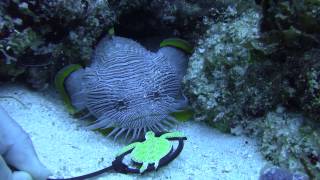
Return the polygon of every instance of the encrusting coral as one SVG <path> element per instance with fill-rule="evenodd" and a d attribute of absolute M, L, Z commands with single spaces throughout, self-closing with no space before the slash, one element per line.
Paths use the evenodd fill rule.
<path fill-rule="evenodd" d="M 158 52 L 152 52 L 147 50 L 137 42 L 126 38 L 118 37 L 106 37 L 100 42 L 96 48 L 93 56 L 91 65 L 83 69 L 80 69 L 74 72 L 66 79 L 65 84 L 67 90 L 70 96 L 72 104 L 75 108 L 80 109 L 87 108 L 91 114 L 97 118 L 96 122 L 88 127 L 94 129 L 114 127 L 113 131 L 108 136 L 115 135 L 115 138 L 126 132 L 126 137 L 130 136 L 134 139 L 144 134 L 148 129 L 157 132 L 162 131 L 170 127 L 175 120 L 170 114 L 180 110 L 187 105 L 187 100 L 181 92 L 181 83 L 183 76 L 181 74 L 186 72 L 187 62 L 187 57 L 183 50 L 170 46 L 161 47 Z"/>
<path fill-rule="evenodd" d="M 287 170 L 288 169 L 281 168 L 274 166 L 272 166 L 268 167 L 268 166 L 264 168 L 260 171 L 261 175 L 259 178 L 259 180 L 271 180 L 275 179 L 287 180 L 291 179 L 300 180 L 309 180 L 309 179 L 306 175 L 298 173 L 293 173 Z"/>
<path fill-rule="evenodd" d="M 320 118 L 319 113 L 320 102 L 319 98 L 320 80 L 319 76 L 320 68 L 320 30 L 320 0 L 283 0 L 279 1 L 271 0 L 255 1 L 259 6 L 246 9 L 243 13 L 236 8 L 228 13 L 236 15 L 230 18 L 222 16 L 220 21 L 208 21 L 211 27 L 203 39 L 199 40 L 194 52 L 190 59 L 189 67 L 185 79 L 186 94 L 190 100 L 190 104 L 195 111 L 195 120 L 204 120 L 220 130 L 237 134 L 244 134 L 255 136 L 260 141 L 262 154 L 276 165 L 294 172 L 299 171 L 305 173 L 312 179 L 320 179 L 320 154 L 319 127 Z M 273 113 L 279 107 L 284 107 L 284 111 Z"/>

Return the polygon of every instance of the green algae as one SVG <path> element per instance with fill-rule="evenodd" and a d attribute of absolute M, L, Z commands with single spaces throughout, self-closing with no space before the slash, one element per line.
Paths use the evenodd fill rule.
<path fill-rule="evenodd" d="M 166 39 L 161 42 L 160 44 L 160 48 L 163 47 L 167 46 L 171 46 L 182 50 L 187 53 L 192 54 L 193 50 L 193 48 L 191 44 L 186 41 L 182 39 L 176 38 L 169 38 L 171 39 Z"/>
<path fill-rule="evenodd" d="M 64 84 L 65 79 L 73 72 L 77 71 L 77 70 L 82 68 L 82 66 L 75 64 L 73 64 L 65 67 L 58 72 L 55 78 L 55 79 L 54 83 L 57 90 L 62 97 L 63 102 L 65 103 L 66 107 L 70 114 L 74 115 L 78 113 L 78 112 L 73 106 L 71 102 L 71 100 L 67 92 L 66 91 Z"/>

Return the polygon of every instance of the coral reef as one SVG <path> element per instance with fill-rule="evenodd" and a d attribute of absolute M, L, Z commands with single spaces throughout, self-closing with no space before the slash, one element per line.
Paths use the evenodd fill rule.
<path fill-rule="evenodd" d="M 205 0 L 196 1 L 192 0 L 175 1 L 145 0 L 97 0 L 91 1 L 87 0 L 81 1 L 72 0 L 70 1 L 62 0 L 28 1 L 18 0 L 10 1 L 6 0 L 0 2 L 0 61 L 1 59 L 0 77 L 2 81 L 21 79 L 28 82 L 35 89 L 44 89 L 52 79 L 52 75 L 59 69 L 64 66 L 73 63 L 77 63 L 85 65 L 89 62 L 94 47 L 97 43 L 108 31 L 112 27 L 114 27 L 116 34 L 125 37 L 136 39 L 143 41 L 145 38 L 158 37 L 158 43 L 165 38 L 176 36 L 195 43 L 207 28 L 203 23 L 203 19 L 216 17 L 224 12 L 231 3 L 241 4 L 242 1 L 228 0 L 209 1 Z M 38 71 L 40 75 L 36 75 Z"/>
<path fill-rule="evenodd" d="M 259 178 L 259 180 L 309 180 L 309 179 L 306 175 L 298 173 L 292 173 L 286 169 L 281 168 L 273 166 L 265 168 L 261 171 L 261 174 Z"/>
<path fill-rule="evenodd" d="M 255 50 L 263 57 L 270 60 L 274 66 L 278 66 L 276 72 L 281 79 L 281 84 L 279 89 L 280 95 L 279 102 L 289 110 L 279 114 L 267 114 L 262 128 L 265 130 L 262 143 L 262 152 L 273 161 L 282 166 L 290 169 L 303 171 L 309 175 L 312 179 L 319 179 L 320 169 L 319 154 L 320 152 L 319 129 L 319 86 L 320 80 L 318 75 L 319 70 L 320 46 L 320 10 L 320 2 L 315 0 L 295 1 L 277 1 L 265 0 L 261 2 L 263 16 L 261 23 L 261 38 L 262 46 L 256 46 Z M 291 111 L 300 113 L 300 115 L 289 113 Z M 278 150 L 273 149 L 277 146 Z"/>
<path fill-rule="evenodd" d="M 197 120 L 205 120 L 224 131 L 230 131 L 231 124 L 238 121 L 234 120 L 240 118 L 245 112 L 249 114 L 260 114 L 272 105 L 268 102 L 272 102 L 272 98 L 268 99 L 268 94 L 264 93 L 269 91 L 270 87 L 264 81 L 260 81 L 253 75 L 248 75 L 248 72 L 253 72 L 250 68 L 252 63 L 250 57 L 249 49 L 244 47 L 258 38 L 258 28 L 260 16 L 258 12 L 250 8 L 247 12 L 243 12 L 242 17 L 238 14 L 217 23 L 212 23 L 211 28 L 207 31 L 207 35 L 203 40 L 199 40 L 198 46 L 190 59 L 189 68 L 185 80 L 186 89 L 189 94 L 190 101 L 192 106 L 195 111 L 195 116 Z M 247 96 L 248 92 L 256 95 L 254 96 Z M 258 72 L 259 76 L 264 76 L 263 72 Z M 263 99 L 264 104 L 257 104 Z M 234 9 L 230 9 L 231 13 L 237 11 Z M 249 82 L 251 86 L 247 85 Z"/>
<path fill-rule="evenodd" d="M 273 64 L 279 66 L 278 70 L 277 70 L 282 79 L 282 88 L 278 89 L 281 91 L 281 102 L 290 107 L 301 109 L 305 114 L 315 120 L 319 120 L 319 86 L 320 80 L 318 77 L 320 65 L 319 63 L 320 53 L 320 2 L 315 0 L 295 1 L 283 1 L 275 2 L 266 0 L 261 2 L 263 13 L 263 17 L 261 21 L 261 40 L 264 44 L 261 46 L 255 46 L 255 50 L 265 57 L 271 60 Z"/>
<path fill-rule="evenodd" d="M 52 78 L 52 70 L 73 62 L 84 63 L 90 58 L 93 47 L 101 35 L 106 34 L 107 30 L 113 25 L 115 18 L 113 11 L 109 9 L 107 1 L 78 1 L 74 0 L 70 1 L 59 0 L 51 1 L 23 1 L 17 0 L 13 1 L 0 1 L 0 38 L 1 80 L 15 79 L 24 72 L 27 75 L 23 78 L 30 83 L 32 87 L 39 89 L 44 88 Z"/>
<path fill-rule="evenodd" d="M 151 0 L 138 0 L 134 1 L 126 0 L 109 0 L 110 7 L 117 10 L 117 23 L 115 26 L 117 32 L 122 36 L 136 38 L 134 39 L 156 36 L 160 36 L 165 37 L 176 36 L 187 40 L 191 42 L 196 42 L 197 40 L 202 34 L 206 28 L 202 23 L 202 19 L 205 17 L 210 17 L 217 13 L 217 11 L 221 11 L 226 8 L 226 4 L 222 0 L 210 2 L 206 0 L 195 1 L 191 0 L 175 0 L 171 1 Z M 140 20 L 144 18 L 144 22 Z"/>
<path fill-rule="evenodd" d="M 320 165 L 320 139 L 320 132 L 311 128 L 310 119 L 305 118 L 301 113 L 291 113 L 286 111 L 283 107 L 279 106 L 275 112 L 269 112 L 262 120 L 263 123 L 259 123 L 258 129 L 260 129 L 259 137 L 261 137 L 261 151 L 265 156 L 269 160 L 276 164 L 280 165 L 282 167 L 287 168 L 294 172 L 304 172 L 309 175 L 311 179 L 319 179 Z"/>
<path fill-rule="evenodd" d="M 196 120 L 204 120 L 220 130 L 236 134 L 243 133 L 256 136 L 261 143 L 261 150 L 264 155 L 275 164 L 293 171 L 302 171 L 312 178 L 319 179 L 319 154 L 320 150 L 319 137 L 319 93 L 320 81 L 319 77 L 320 39 L 319 29 L 320 15 L 320 4 L 318 0 L 288 1 L 261 0 L 256 2 L 260 8 L 249 8 L 240 14 L 235 10 L 235 15 L 211 24 L 206 36 L 199 40 L 195 52 L 190 59 L 189 69 L 185 79 L 186 91 L 191 100 Z M 280 105 L 286 109 L 278 113 L 272 112 Z"/>

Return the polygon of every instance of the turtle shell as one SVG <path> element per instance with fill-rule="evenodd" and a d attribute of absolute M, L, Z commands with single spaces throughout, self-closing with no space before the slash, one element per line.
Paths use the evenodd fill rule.
<path fill-rule="evenodd" d="M 144 142 L 137 144 L 131 154 L 131 157 L 134 162 L 141 163 L 155 163 L 159 161 L 168 154 L 169 154 L 172 148 L 172 145 L 167 139 L 159 137 L 153 137 L 155 138 L 148 139 Z"/>

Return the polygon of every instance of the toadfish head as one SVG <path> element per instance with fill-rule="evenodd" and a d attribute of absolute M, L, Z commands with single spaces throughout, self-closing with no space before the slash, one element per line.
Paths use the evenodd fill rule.
<path fill-rule="evenodd" d="M 104 38 L 98 45 L 92 58 L 92 64 L 84 70 L 82 81 L 85 106 L 97 119 L 89 128 L 94 129 L 114 127 L 113 131 L 109 135 L 114 135 L 116 139 L 120 134 L 126 134 L 126 137 L 131 136 L 132 139 L 139 137 L 149 130 L 157 132 L 165 130 L 172 125 L 175 120 L 169 114 L 180 110 L 187 105 L 187 101 L 181 92 L 181 76 L 169 62 L 169 59 L 162 53 L 154 53 L 147 50 L 135 41 L 129 39 L 118 37 Z"/>

